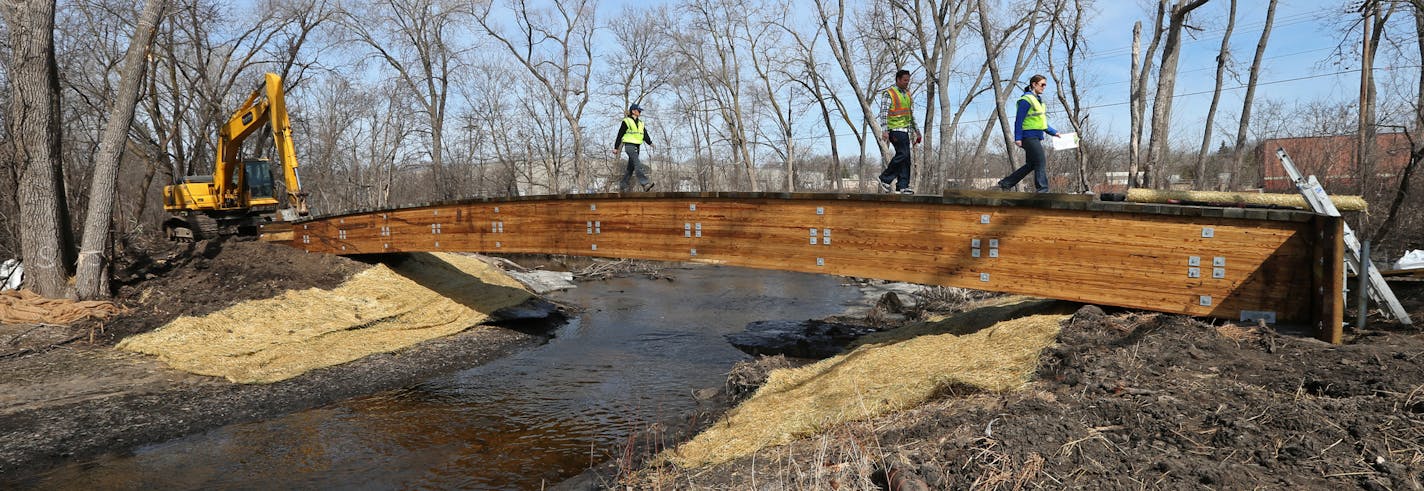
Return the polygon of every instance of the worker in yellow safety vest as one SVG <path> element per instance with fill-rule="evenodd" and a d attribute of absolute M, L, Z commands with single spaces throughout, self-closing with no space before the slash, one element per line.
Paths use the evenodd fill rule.
<path fill-rule="evenodd" d="M 920 144 L 921 136 L 914 119 L 912 99 L 908 91 L 910 71 L 901 69 L 895 74 L 895 85 L 883 91 L 879 121 L 882 131 L 881 138 L 891 144 L 895 150 L 895 154 L 879 177 L 879 186 L 881 191 L 886 193 L 895 192 L 905 194 L 914 194 L 910 186 L 911 172 L 911 136 L 914 144 Z"/>
<path fill-rule="evenodd" d="M 642 191 L 647 192 L 655 186 L 649 179 L 640 161 L 640 147 L 645 144 L 651 147 L 653 144 L 646 132 L 645 124 L 639 119 L 643 109 L 634 102 L 630 107 L 620 127 L 613 151 L 615 159 L 621 148 L 627 155 L 627 166 L 623 177 L 620 182 L 620 192 L 630 192 L 632 180 L 635 175 Z"/>
<path fill-rule="evenodd" d="M 1032 77 L 1022 96 L 1018 99 L 1015 123 L 1015 144 L 1025 150 L 1025 164 L 1014 171 L 1008 176 L 998 182 L 998 187 L 1003 190 L 1008 190 L 1014 187 L 1030 172 L 1034 173 L 1035 191 L 1041 193 L 1050 191 L 1046 169 L 1046 158 L 1042 144 L 1045 134 L 1058 138 L 1058 132 L 1048 124 L 1045 115 L 1046 111 L 1041 96 L 1047 86 L 1046 76 L 1037 74 Z"/>

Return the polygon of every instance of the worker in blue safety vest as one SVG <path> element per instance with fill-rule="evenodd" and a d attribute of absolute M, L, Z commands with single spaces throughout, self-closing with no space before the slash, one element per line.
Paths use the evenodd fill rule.
<path fill-rule="evenodd" d="M 620 149 L 627 154 L 627 166 L 623 177 L 620 182 L 620 192 L 627 192 L 631 190 L 632 180 L 635 174 L 642 191 L 649 191 L 655 186 L 649 179 L 640 161 L 640 149 L 643 144 L 653 146 L 651 139 L 646 133 L 645 123 L 640 120 L 642 109 L 638 104 L 634 103 L 630 107 L 626 116 L 622 121 L 615 143 L 613 154 L 616 159 Z"/>

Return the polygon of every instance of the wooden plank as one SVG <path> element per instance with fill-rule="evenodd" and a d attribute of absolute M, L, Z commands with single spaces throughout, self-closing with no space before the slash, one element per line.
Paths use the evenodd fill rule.
<path fill-rule="evenodd" d="M 1313 224 L 1314 239 L 1312 245 L 1313 257 L 1311 262 L 1313 271 L 1311 295 L 1313 302 L 1311 325 L 1314 326 L 1317 338 L 1337 345 L 1343 341 L 1343 327 L 1345 300 L 1343 296 L 1345 267 L 1344 222 L 1342 218 L 1318 215 Z"/>
<path fill-rule="evenodd" d="M 267 242 L 290 242 L 293 237 L 292 231 L 293 227 L 291 222 L 269 222 L 258 226 L 259 240 Z"/>
<path fill-rule="evenodd" d="M 1312 221 L 1301 221 L 1298 213 L 1269 217 L 1163 205 L 1091 208 L 1014 206 L 994 207 L 951 204 L 929 197 L 731 193 L 667 193 L 633 197 L 614 195 L 478 200 L 323 218 L 301 223 L 294 232 L 293 245 L 313 251 L 346 254 L 428 251 L 543 253 L 697 262 L 864 277 L 981 289 L 1194 315 L 1236 319 L 1243 310 L 1272 311 L 1283 322 L 1310 322 L 1320 315 L 1312 295 L 1298 295 L 1316 283 L 1318 274 L 1304 265 L 1320 255 Z M 974 240 L 981 242 L 975 257 Z"/>

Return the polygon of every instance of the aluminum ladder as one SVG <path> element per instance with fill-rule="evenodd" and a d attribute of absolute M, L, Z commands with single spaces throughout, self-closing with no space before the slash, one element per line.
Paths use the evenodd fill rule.
<path fill-rule="evenodd" d="M 1314 175 L 1303 177 L 1283 148 L 1277 148 L 1277 156 L 1290 178 L 1315 212 L 1326 216 L 1341 217 L 1340 213 Z M 1403 324 L 1412 326 L 1412 319 L 1399 302 L 1389 286 L 1377 269 L 1365 263 L 1364 269 L 1368 279 L 1368 291 L 1370 298 L 1388 314 Z M 1347 271 L 1359 275 L 1362 268 L 1361 253 L 1361 245 L 1351 227 L 1345 222 L 1343 239 L 1346 249 L 1345 260 Z M 1356 308 L 1367 308 L 1362 305 Z"/>

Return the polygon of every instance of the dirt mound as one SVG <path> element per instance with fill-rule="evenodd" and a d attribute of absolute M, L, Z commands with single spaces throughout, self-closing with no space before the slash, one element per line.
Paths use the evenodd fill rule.
<path fill-rule="evenodd" d="M 1335 345 L 1249 326 L 1214 325 L 1179 316 L 1133 313 L 1110 314 L 1088 309 L 1066 322 L 1058 343 L 1043 352 L 1036 380 L 1026 390 L 1002 394 L 952 394 L 914 409 L 868 421 L 828 427 L 823 434 L 708 469 L 685 474 L 669 468 L 651 469 L 637 478 L 644 487 L 677 482 L 680 487 L 731 489 L 749 485 L 748 476 L 794 488 L 884 489 L 886 478 L 934 489 L 1015 488 L 1022 485 L 1054 487 L 1251 488 L 1340 489 L 1419 489 L 1424 478 L 1424 342 L 1415 332 L 1364 332 L 1347 345 Z"/>
<path fill-rule="evenodd" d="M 96 343 L 110 345 L 127 336 L 150 331 L 182 315 L 204 315 L 245 301 L 273 297 L 287 290 L 316 287 L 326 289 L 333 288 L 356 273 L 369 268 L 368 264 L 340 256 L 308 253 L 285 245 L 249 240 L 228 239 L 179 244 L 162 242 L 130 250 L 116 265 L 116 302 L 132 310 L 106 323 L 95 339 Z"/>

